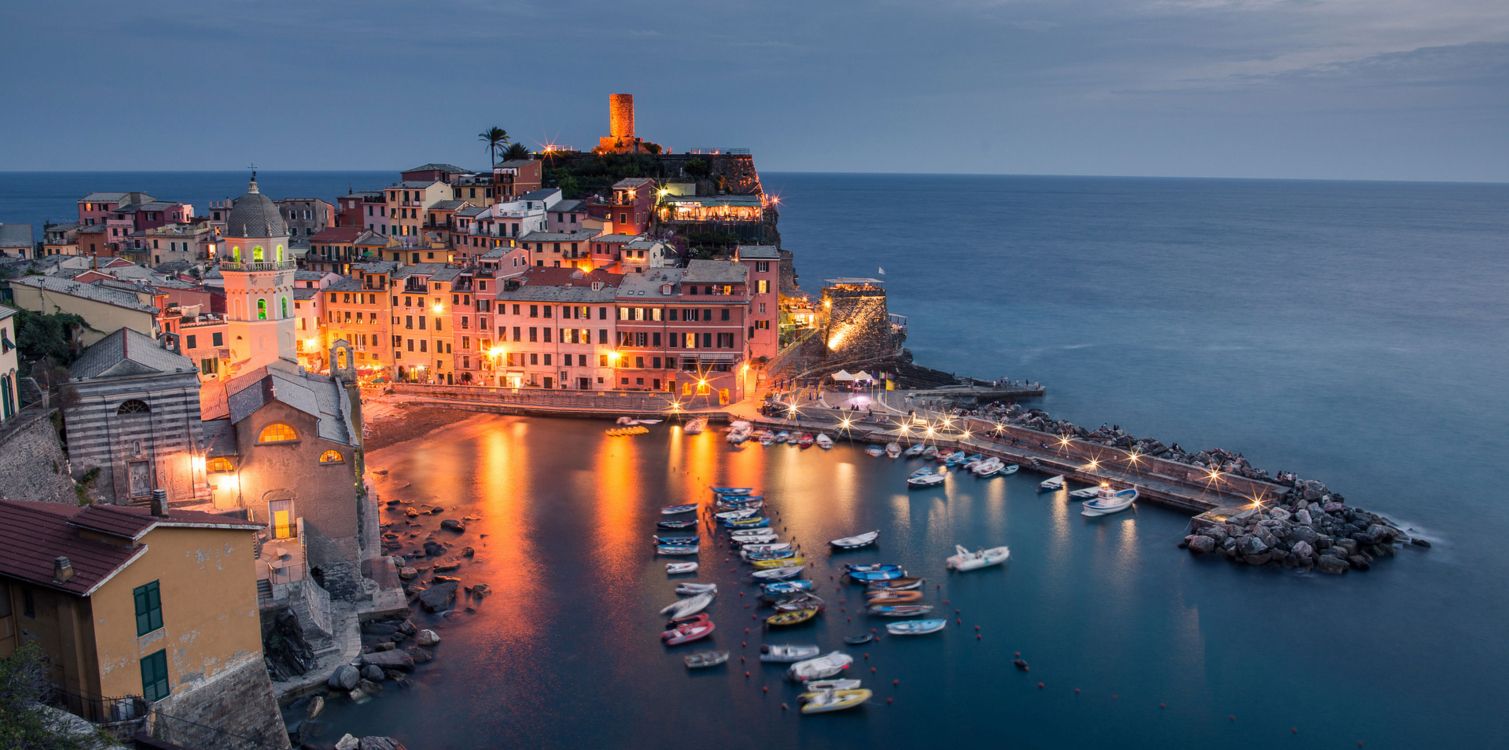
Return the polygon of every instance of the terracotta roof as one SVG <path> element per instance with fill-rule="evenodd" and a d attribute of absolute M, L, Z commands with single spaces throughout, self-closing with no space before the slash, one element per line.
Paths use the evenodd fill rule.
<path fill-rule="evenodd" d="M 310 243 L 354 243 L 359 236 L 365 231 L 363 227 L 358 226 L 329 227 L 316 233 L 309 238 Z"/>
<path fill-rule="evenodd" d="M 191 511 L 171 511 L 168 518 L 153 517 L 146 509 L 117 506 L 91 506 L 84 508 L 63 504 L 5 500 L 0 502 L 0 575 L 80 596 L 87 596 L 146 551 L 147 546 L 130 543 L 158 526 L 207 528 L 253 531 L 262 528 L 230 517 Z M 74 571 L 72 578 L 59 584 L 54 578 L 54 562 L 58 556 L 67 557 Z M 122 543 L 116 544 L 86 538 L 78 532 L 82 528 L 122 538 Z"/>

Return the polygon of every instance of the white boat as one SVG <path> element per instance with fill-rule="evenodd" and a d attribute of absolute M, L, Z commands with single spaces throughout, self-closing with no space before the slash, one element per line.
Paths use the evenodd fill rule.
<path fill-rule="evenodd" d="M 853 690 L 861 687 L 861 680 L 855 679 L 827 679 L 825 680 L 818 680 L 808 681 L 805 687 L 808 692 L 816 692 L 838 690 Z"/>
<path fill-rule="evenodd" d="M 726 439 L 730 444 L 738 446 L 749 439 L 749 435 L 747 433 L 737 432 L 729 432 Z"/>
<path fill-rule="evenodd" d="M 756 528 L 734 529 L 729 532 L 730 538 L 736 541 L 747 538 L 762 536 L 776 533 L 768 527 L 758 527 Z"/>
<path fill-rule="evenodd" d="M 744 546 L 749 545 L 767 544 L 776 542 L 779 538 L 776 533 L 768 529 L 759 529 L 761 533 L 731 538 L 731 541 L 738 545 Z"/>
<path fill-rule="evenodd" d="M 941 484 L 945 481 L 946 477 L 942 471 L 927 471 L 929 472 L 915 474 L 907 479 L 908 486 L 912 488 L 922 488 L 934 486 Z"/>
<path fill-rule="evenodd" d="M 687 556 L 699 554 L 699 545 L 693 544 L 661 544 L 656 546 L 656 551 L 658 555 L 675 556 Z"/>
<path fill-rule="evenodd" d="M 715 518 L 722 520 L 736 520 L 750 517 L 755 515 L 761 511 L 758 507 L 749 507 L 715 513 Z"/>
<path fill-rule="evenodd" d="M 879 533 L 878 529 L 853 536 L 836 539 L 830 541 L 830 545 L 842 549 L 858 549 L 875 543 L 878 538 Z"/>
<path fill-rule="evenodd" d="M 868 701 L 874 695 L 870 689 L 859 688 L 848 690 L 829 690 L 807 693 L 803 693 L 801 697 L 803 702 L 800 710 L 802 714 L 818 714 L 839 711 L 857 707 Z"/>
<path fill-rule="evenodd" d="M 712 583 L 685 582 L 676 586 L 675 593 L 680 596 L 694 596 L 707 593 L 716 594 L 718 584 Z"/>
<path fill-rule="evenodd" d="M 795 662 L 814 657 L 820 653 L 820 647 L 816 645 L 800 644 L 763 644 L 761 648 L 760 660 L 767 662 Z"/>
<path fill-rule="evenodd" d="M 1056 475 L 1039 483 L 1039 490 L 1045 492 L 1056 492 L 1064 488 L 1065 477 L 1061 475 Z"/>
<path fill-rule="evenodd" d="M 890 442 L 885 447 L 885 454 L 889 457 L 894 459 L 900 456 L 903 452 L 901 446 L 895 442 Z"/>
<path fill-rule="evenodd" d="M 695 573 L 699 567 L 699 563 L 695 562 L 675 562 L 666 564 L 666 571 L 668 575 L 677 575 Z"/>
<path fill-rule="evenodd" d="M 666 615 L 670 619 L 679 619 L 693 615 L 703 610 L 712 603 L 715 595 L 712 591 L 676 601 L 659 611 L 661 615 Z"/>
<path fill-rule="evenodd" d="M 813 680 L 830 678 L 841 673 L 853 664 L 853 658 L 843 652 L 835 651 L 822 656 L 794 663 L 788 669 L 788 675 L 792 680 L 801 681 Z"/>
<path fill-rule="evenodd" d="M 1078 500 L 1088 500 L 1100 496 L 1103 486 L 1096 486 L 1070 491 L 1069 495 L 1070 498 Z"/>
<path fill-rule="evenodd" d="M 698 417 L 690 420 L 684 424 L 683 429 L 684 434 L 693 435 L 702 433 L 707 427 L 707 418 Z"/>
<path fill-rule="evenodd" d="M 1105 494 L 1085 502 L 1082 507 L 1082 516 L 1096 517 L 1124 511 L 1134 503 L 1138 496 L 1138 491 L 1134 488 L 1127 488 L 1109 494 Z"/>
<path fill-rule="evenodd" d="M 918 619 L 886 624 L 886 631 L 892 635 L 920 635 L 938 632 L 945 628 L 948 620 L 940 618 L 936 619 Z"/>
<path fill-rule="evenodd" d="M 755 579 L 765 581 L 774 581 L 791 579 L 797 577 L 804 570 L 805 565 L 800 566 L 789 566 L 755 571 L 752 575 Z"/>
<path fill-rule="evenodd" d="M 922 454 L 926 447 L 923 443 L 916 443 L 907 448 L 904 452 L 904 457 L 916 457 L 922 455 Z"/>
<path fill-rule="evenodd" d="M 1017 473 L 1020 469 L 1019 464 L 1010 464 L 1005 466 L 1000 472 L 1001 475 L 1009 475 Z"/>
<path fill-rule="evenodd" d="M 616 424 L 625 426 L 648 425 L 658 424 L 664 420 L 660 419 L 645 419 L 623 416 L 616 419 Z"/>
<path fill-rule="evenodd" d="M 763 553 L 789 551 L 793 549 L 792 543 L 755 543 L 757 544 L 742 545 L 741 554 L 747 558 L 750 555 L 757 555 Z"/>
<path fill-rule="evenodd" d="M 815 439 L 815 443 L 820 449 L 827 450 L 832 448 L 834 444 L 834 440 L 825 433 L 819 433 Z"/>
<path fill-rule="evenodd" d="M 1004 464 L 999 458 L 991 457 L 978 462 L 974 462 L 974 466 L 968 467 L 977 477 L 986 478 L 993 476 L 1000 472 L 1004 468 Z"/>
<path fill-rule="evenodd" d="M 753 431 L 753 426 L 750 422 L 743 420 L 734 420 L 729 423 L 730 431 L 749 433 Z"/>
<path fill-rule="evenodd" d="M 967 571 L 1000 564 L 1006 562 L 1010 554 L 1009 546 L 1002 546 L 971 551 L 960 545 L 956 545 L 956 554 L 947 558 L 946 564 L 949 569 Z"/>
<path fill-rule="evenodd" d="M 882 446 L 873 444 L 865 447 L 865 453 L 872 457 L 878 457 L 884 454 L 884 449 Z"/>

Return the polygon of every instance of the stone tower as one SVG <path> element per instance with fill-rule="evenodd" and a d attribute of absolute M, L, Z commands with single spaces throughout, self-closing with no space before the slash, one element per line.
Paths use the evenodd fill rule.
<path fill-rule="evenodd" d="M 224 280 L 230 375 L 238 374 L 280 359 L 295 361 L 294 260 L 288 246 L 289 232 L 277 206 L 261 193 L 254 172 L 246 194 L 235 200 L 226 220 L 226 233 L 222 240 L 220 270 Z"/>
<path fill-rule="evenodd" d="M 625 93 L 612 93 L 610 97 L 610 138 L 626 145 L 632 142 L 635 138 L 634 108 L 633 95 Z"/>

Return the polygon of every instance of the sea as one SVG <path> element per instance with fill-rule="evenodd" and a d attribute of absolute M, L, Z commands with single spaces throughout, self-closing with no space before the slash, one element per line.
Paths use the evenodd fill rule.
<path fill-rule="evenodd" d="M 419 616 L 445 639 L 406 690 L 392 687 L 366 704 L 333 700 L 320 719 L 328 742 L 344 733 L 393 735 L 413 748 L 717 746 L 721 748 L 1094 747 L 1416 748 L 1509 746 L 1509 490 L 1509 184 L 767 173 L 765 187 L 781 197 L 781 235 L 809 292 L 831 277 L 871 276 L 885 283 L 891 312 L 908 317 L 908 346 L 921 364 L 969 375 L 1039 380 L 1049 389 L 1039 406 L 1090 427 L 1105 423 L 1188 447 L 1240 450 L 1256 465 L 1321 479 L 1353 503 L 1388 515 L 1433 543 L 1343 577 L 1231 566 L 1178 550 L 1188 517 L 1151 504 L 1118 516 L 1088 520 L 1063 496 L 1038 494 L 1032 474 L 982 481 L 955 475 L 940 490 L 906 491 L 909 462 L 870 458 L 855 448 L 730 447 L 717 435 L 661 426 L 642 438 L 606 437 L 603 423 L 474 415 L 433 436 L 373 451 L 381 497 L 442 505 L 447 517 L 475 516 L 463 539 L 477 554 L 457 575 L 490 586 L 493 595 L 443 616 Z M 727 667 L 694 674 L 657 637 L 673 585 L 649 545 L 660 505 L 705 499 L 714 482 L 762 488 L 778 530 L 802 545 L 827 610 L 814 626 L 767 633 L 746 574 L 705 528 L 699 580 L 719 583 L 711 646 L 734 652 Z M 0 222 L 67 220 L 78 197 L 92 190 L 141 190 L 202 205 L 243 192 L 242 173 L 0 173 Z M 901 561 L 950 623 L 942 633 L 845 647 L 841 638 L 881 624 L 859 614 L 862 596 L 833 577 L 848 562 Z M 864 709 L 826 716 L 799 716 L 795 688 L 755 656 L 763 642 L 813 643 L 856 656 L 849 673 L 876 691 Z M 393 173 L 262 173 L 262 191 L 277 196 L 326 196 L 383 185 Z M 948 575 L 942 564 L 955 545 L 1012 547 L 1005 568 Z M 877 548 L 833 557 L 824 540 L 872 529 L 882 532 Z M 1031 671 L 1011 666 L 1018 651 Z"/>

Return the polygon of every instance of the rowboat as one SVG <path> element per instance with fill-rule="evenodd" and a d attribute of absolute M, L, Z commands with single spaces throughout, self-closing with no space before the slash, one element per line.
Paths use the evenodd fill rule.
<path fill-rule="evenodd" d="M 1082 507 L 1082 515 L 1092 517 L 1107 515 L 1125 510 L 1133 504 L 1138 496 L 1138 491 L 1134 488 L 1127 488 L 1116 492 L 1108 496 L 1104 495 L 1085 502 Z"/>
<path fill-rule="evenodd" d="M 708 419 L 699 417 L 687 421 L 683 427 L 683 433 L 690 435 L 694 435 L 699 434 L 704 431 L 708 423 Z"/>
<path fill-rule="evenodd" d="M 753 528 L 743 528 L 729 529 L 728 534 L 731 541 L 739 544 L 752 543 L 749 540 L 761 537 L 776 535 L 777 532 L 767 527 L 757 527 Z"/>
<path fill-rule="evenodd" d="M 730 520 L 720 520 L 719 523 L 724 526 L 730 528 L 764 528 L 770 525 L 768 518 L 761 516 L 754 516 L 745 518 Z"/>
<path fill-rule="evenodd" d="M 1082 500 L 1087 500 L 1092 499 L 1101 495 L 1102 489 L 1105 485 L 1101 485 L 1069 491 L 1069 496 L 1071 499 Z"/>
<path fill-rule="evenodd" d="M 923 592 L 916 590 L 903 590 L 901 591 L 890 591 L 872 592 L 867 599 L 870 604 L 876 606 L 909 604 L 919 602 L 923 596 Z"/>
<path fill-rule="evenodd" d="M 834 440 L 825 433 L 821 433 L 815 438 L 815 442 L 818 447 L 824 450 L 828 450 L 832 448 L 834 444 Z"/>
<path fill-rule="evenodd" d="M 760 649 L 760 660 L 766 662 L 795 662 L 814 657 L 821 653 L 818 645 L 796 644 L 763 644 Z"/>
<path fill-rule="evenodd" d="M 884 449 L 882 446 L 873 444 L 866 447 L 863 452 L 872 457 L 878 457 L 884 454 Z"/>
<path fill-rule="evenodd" d="M 765 581 L 781 581 L 794 578 L 799 575 L 804 570 L 805 566 L 792 566 L 756 571 L 752 574 L 755 579 Z"/>
<path fill-rule="evenodd" d="M 681 504 L 679 505 L 664 506 L 661 510 L 661 515 L 675 515 L 690 512 L 694 512 L 697 508 L 697 504 Z"/>
<path fill-rule="evenodd" d="M 773 567 L 781 567 L 792 564 L 800 564 L 792 562 L 799 557 L 798 552 L 793 549 L 778 549 L 765 552 L 740 552 L 745 561 L 756 564 L 757 569 Z M 763 565 L 757 563 L 775 563 Z"/>
<path fill-rule="evenodd" d="M 690 597 L 678 600 L 660 610 L 660 614 L 667 615 L 672 619 L 684 618 L 700 612 L 710 605 L 714 599 L 715 593 L 707 592 Z"/>
<path fill-rule="evenodd" d="M 786 431 L 778 431 L 775 437 L 775 441 L 779 443 L 788 443 L 791 439 L 790 433 Z"/>
<path fill-rule="evenodd" d="M 748 495 L 752 493 L 753 487 L 714 486 L 709 487 L 715 495 Z"/>
<path fill-rule="evenodd" d="M 782 627 L 791 626 L 807 622 L 815 618 L 819 611 L 816 607 L 792 611 L 776 613 L 766 618 L 765 623 L 771 627 Z"/>
<path fill-rule="evenodd" d="M 695 562 L 675 562 L 666 564 L 666 570 L 668 575 L 677 575 L 695 573 L 699 567 L 699 563 Z"/>
<path fill-rule="evenodd" d="M 732 521 L 750 517 L 759 512 L 759 509 L 755 507 L 746 507 L 737 509 L 715 513 L 714 517 L 720 520 Z"/>
<path fill-rule="evenodd" d="M 731 652 L 724 650 L 719 651 L 703 651 L 683 656 L 684 663 L 688 669 L 700 669 L 709 668 L 721 665 L 728 661 Z"/>
<path fill-rule="evenodd" d="M 923 458 L 928 459 L 935 458 L 939 452 L 936 446 L 926 446 L 921 454 Z"/>
<path fill-rule="evenodd" d="M 805 557 L 795 556 L 786 558 L 766 559 L 756 560 L 752 561 L 753 567 L 760 571 L 786 568 L 796 566 L 805 566 Z"/>
<path fill-rule="evenodd" d="M 1056 475 L 1039 483 L 1039 491 L 1048 492 L 1056 492 L 1064 488 L 1065 478 L 1061 475 Z"/>
<path fill-rule="evenodd" d="M 675 589 L 675 593 L 681 596 L 693 596 L 707 593 L 711 593 L 715 594 L 717 590 L 717 583 L 711 583 L 685 582 L 677 585 Z"/>
<path fill-rule="evenodd" d="M 841 673 L 852 665 L 853 661 L 852 657 L 842 652 L 834 651 L 822 656 L 794 663 L 788 669 L 787 673 L 789 678 L 795 681 L 819 680 L 829 678 Z"/>
<path fill-rule="evenodd" d="M 808 609 L 816 609 L 821 610 L 825 608 L 825 601 L 820 597 L 814 594 L 804 592 L 772 604 L 775 610 L 781 612 L 790 612 Z"/>
<path fill-rule="evenodd" d="M 691 519 L 669 519 L 657 522 L 657 528 L 672 530 L 692 527 L 696 525 L 698 521 Z"/>
<path fill-rule="evenodd" d="M 942 471 L 930 472 L 916 474 L 910 477 L 906 480 L 908 487 L 914 489 L 930 487 L 944 483 L 946 476 Z"/>
<path fill-rule="evenodd" d="M 885 446 L 885 452 L 887 456 L 894 459 L 900 456 L 902 452 L 902 448 L 899 443 L 891 442 Z"/>
<path fill-rule="evenodd" d="M 844 637 L 845 644 L 852 645 L 862 645 L 870 643 L 874 640 L 874 635 L 870 633 L 864 633 Z"/>
<path fill-rule="evenodd" d="M 859 583 L 867 583 L 892 580 L 906 577 L 906 571 L 899 569 L 892 569 L 890 570 L 858 571 L 850 571 L 848 574 L 852 581 Z"/>
<path fill-rule="evenodd" d="M 950 570 L 967 571 L 1001 564 L 1006 562 L 1010 554 L 1009 546 L 1000 546 L 992 548 L 984 548 L 977 551 L 971 551 L 960 545 L 956 545 L 956 554 L 947 558 L 946 565 Z"/>
<path fill-rule="evenodd" d="M 715 628 L 715 624 L 709 619 L 687 623 L 665 631 L 660 635 L 666 646 L 675 646 L 694 641 L 711 635 Z"/>
<path fill-rule="evenodd" d="M 857 535 L 831 540 L 830 545 L 839 549 L 850 550 L 862 548 L 873 544 L 878 540 L 879 530 L 874 530 Z"/>
<path fill-rule="evenodd" d="M 797 445 L 801 448 L 808 448 L 815 444 L 815 437 L 810 433 L 804 433 L 797 439 Z"/>
<path fill-rule="evenodd" d="M 797 593 L 805 591 L 811 591 L 814 587 L 813 581 L 805 579 L 778 581 L 762 584 L 762 594 L 766 596 L 777 596 Z"/>
<path fill-rule="evenodd" d="M 908 617 L 930 613 L 933 609 L 933 605 L 909 604 L 899 605 L 877 605 L 871 606 L 866 610 L 869 615 L 887 617 Z"/>
<path fill-rule="evenodd" d="M 1014 474 L 1020 470 L 1020 466 L 1017 464 L 1009 464 L 1001 469 L 1000 474 L 1004 476 Z"/>
<path fill-rule="evenodd" d="M 803 703 L 800 710 L 804 714 L 815 714 L 839 711 L 854 708 L 863 704 L 872 697 L 872 690 L 860 688 L 848 690 L 829 690 L 803 694 Z"/>
<path fill-rule="evenodd" d="M 887 632 L 893 635 L 920 635 L 938 632 L 945 628 L 947 623 L 946 619 L 938 618 L 936 619 L 921 619 L 890 623 L 886 625 Z"/>
<path fill-rule="evenodd" d="M 666 544 L 660 544 L 655 547 L 657 555 L 678 556 L 684 556 L 695 555 L 699 553 L 699 545 L 693 544 L 689 545 L 681 544 L 668 545 Z"/>
<path fill-rule="evenodd" d="M 872 591 L 879 590 L 908 590 L 917 589 L 921 587 L 925 579 L 916 577 L 907 577 L 890 580 L 871 582 L 867 588 Z"/>
<path fill-rule="evenodd" d="M 845 570 L 851 572 L 869 572 L 887 570 L 899 570 L 902 566 L 896 563 L 887 563 L 857 564 L 852 563 L 844 565 Z"/>
<path fill-rule="evenodd" d="M 670 545 L 693 545 L 697 544 L 699 540 L 697 536 L 668 536 L 654 535 L 653 539 L 657 544 Z"/>
<path fill-rule="evenodd" d="M 745 536 L 735 537 L 731 537 L 730 541 L 735 545 L 741 545 L 772 543 L 778 539 L 778 535 L 772 530 L 767 528 L 755 530 L 759 533 L 752 533 Z"/>
<path fill-rule="evenodd" d="M 765 553 L 783 551 L 793 551 L 795 547 L 790 543 L 753 543 L 741 545 L 741 554 L 747 558 L 751 555 L 755 555 Z"/>

